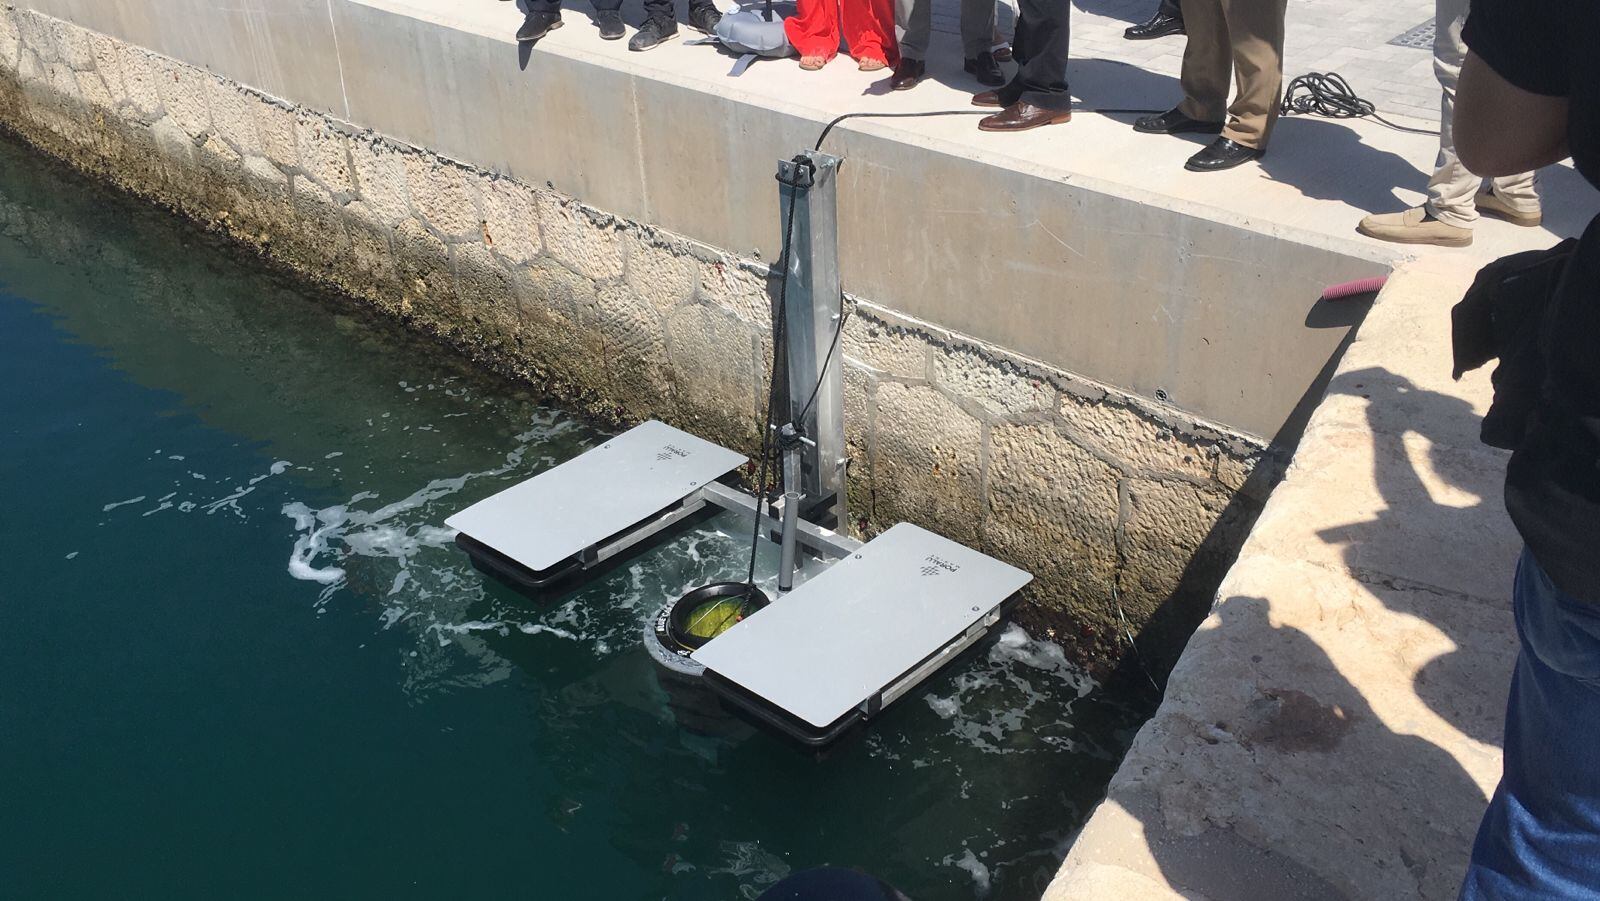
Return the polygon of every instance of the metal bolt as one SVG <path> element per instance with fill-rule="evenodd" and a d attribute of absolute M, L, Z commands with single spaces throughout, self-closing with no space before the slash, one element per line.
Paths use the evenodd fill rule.
<path fill-rule="evenodd" d="M 980 611 L 980 607 L 978 606 L 974 606 L 971 608 L 973 612 L 978 612 Z"/>

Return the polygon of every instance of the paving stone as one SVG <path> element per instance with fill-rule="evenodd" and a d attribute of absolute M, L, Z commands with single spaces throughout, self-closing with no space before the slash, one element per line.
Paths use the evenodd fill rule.
<path fill-rule="evenodd" d="M 701 262 L 689 252 L 682 242 L 672 242 L 635 236 L 623 239 L 629 241 L 626 282 L 636 294 L 665 313 L 669 313 L 694 296 Z M 729 310 L 730 314 L 737 315 L 737 311 Z"/>
<path fill-rule="evenodd" d="M 579 326 L 578 309 L 597 310 L 597 298 L 593 283 L 548 258 L 541 258 L 528 265 L 515 267 L 512 273 L 527 340 L 524 345 L 525 352 L 536 373 L 554 384 L 575 390 L 574 400 L 594 393 L 594 386 L 607 384 L 604 343 L 597 331 Z"/>
<path fill-rule="evenodd" d="M 1437 445 L 1418 433 L 1374 436 L 1359 430 L 1320 433 L 1303 443 L 1284 479 L 1265 508 L 1250 541 L 1251 552 L 1275 554 L 1344 571 L 1399 577 L 1469 596 L 1499 598 L 1512 573 L 1520 544 L 1501 500 L 1505 458 L 1497 453 Z"/>
<path fill-rule="evenodd" d="M 20 38 L 12 11 L 8 8 L 0 8 L 0 65 L 15 67 L 20 47 Z"/>
<path fill-rule="evenodd" d="M 1161 708 L 1142 729 L 1110 785 L 1108 798 L 1084 827 L 1047 898 L 1058 899 L 1105 867 L 1132 870 L 1188 897 L 1228 897 L 1291 898 L 1455 898 L 1482 809 L 1499 776 L 1501 717 L 1517 645 L 1507 598 L 1518 541 L 1502 509 L 1503 461 L 1455 423 L 1474 418 L 1487 396 L 1487 383 L 1452 383 L 1437 373 L 1439 348 L 1448 346 L 1439 297 L 1457 278 L 1420 263 L 1404 268 L 1369 314 L 1322 407 L 1317 410 L 1282 485 L 1275 490 L 1217 593 L 1216 605 L 1173 669 Z M 1146 515 L 1138 486 L 1131 485 L 1131 525 Z M 1161 502 L 1147 512 L 1157 521 L 1174 514 Z"/>
<path fill-rule="evenodd" d="M 1098 634 L 1111 632 L 1116 618 L 1108 602 L 1117 576 L 1116 536 L 1119 514 L 1119 473 L 1045 423 L 997 424 L 991 430 L 988 475 L 988 508 L 982 524 L 983 546 L 1029 571 L 1059 594 L 1041 600 L 1055 609 L 1069 611 L 1086 630 Z M 880 404 L 879 421 L 894 400 L 885 398 Z M 890 386 L 880 386 L 880 397 Z"/>
<path fill-rule="evenodd" d="M 120 60 L 116 41 L 105 35 L 89 32 L 94 60 L 94 68 L 100 75 L 113 95 L 120 99 L 124 94 L 120 68 Z M 0 21 L 0 61 L 4 61 L 6 57 L 4 51 L 4 23 Z"/>
<path fill-rule="evenodd" d="M 930 345 L 922 336 L 903 328 L 887 324 L 868 315 L 859 312 L 847 322 L 842 339 L 845 357 L 878 373 L 899 378 L 924 379 L 928 374 Z"/>
<path fill-rule="evenodd" d="M 61 61 L 74 70 L 91 70 L 95 64 L 95 55 L 89 32 L 83 29 L 61 20 L 50 20 L 49 27 L 51 41 Z"/>
<path fill-rule="evenodd" d="M 756 393 L 754 327 L 728 312 L 702 303 L 679 307 L 667 320 L 666 332 L 670 346 L 669 372 L 680 419 L 698 427 L 693 430 L 701 434 L 734 436 L 745 441 L 759 440 L 759 430 L 752 407 Z"/>
<path fill-rule="evenodd" d="M 702 261 L 699 268 L 698 284 L 700 293 L 708 302 L 732 311 L 743 319 L 765 330 L 770 330 L 777 287 L 775 280 L 770 286 L 767 278 L 740 265 L 731 258 L 720 258 L 710 261 Z"/>
<path fill-rule="evenodd" d="M 192 137 L 199 138 L 211 129 L 210 117 L 207 105 L 207 72 L 160 56 L 152 56 L 156 73 L 156 87 L 163 107 L 176 124 Z"/>
<path fill-rule="evenodd" d="M 351 157 L 359 196 L 375 215 L 392 227 L 411 216 L 411 208 L 406 186 L 405 155 L 387 142 L 367 134 L 350 140 Z"/>
<path fill-rule="evenodd" d="M 402 294 L 400 308 L 404 313 L 423 312 L 446 296 L 452 288 L 448 262 L 448 248 L 415 218 L 408 218 L 395 228 L 393 235 L 396 263 Z"/>
<path fill-rule="evenodd" d="M 252 113 L 261 150 L 267 159 L 286 169 L 299 167 L 295 130 L 297 117 L 293 111 L 271 102 L 264 101 L 253 106 Z"/>
<path fill-rule="evenodd" d="M 526 263 L 535 258 L 541 250 L 536 197 L 534 190 L 509 179 L 497 178 L 478 178 L 478 194 L 483 213 L 483 241 L 494 251 L 514 263 Z"/>
<path fill-rule="evenodd" d="M 998 354 L 982 354 L 969 347 L 934 348 L 932 355 L 935 377 L 940 385 L 972 401 L 998 416 L 1019 414 L 1050 409 L 1055 399 L 1055 389 L 1044 380 L 1011 365 Z"/>
<path fill-rule="evenodd" d="M 546 252 L 576 272 L 596 281 L 619 279 L 623 273 L 623 258 L 620 245 L 611 226 L 597 221 L 575 204 L 563 202 L 553 195 L 541 194 L 538 200 L 540 231 L 543 237 Z"/>
<path fill-rule="evenodd" d="M 329 192 L 348 195 L 354 192 L 355 183 L 351 173 L 345 135 L 334 128 L 322 117 L 302 114 L 296 118 L 295 129 L 296 152 L 301 169 Z"/>
<path fill-rule="evenodd" d="M 1106 458 L 1118 460 L 1129 469 L 1145 473 L 1169 473 L 1197 479 L 1210 479 L 1215 468 L 1212 444 L 1181 433 L 1172 427 L 1152 421 L 1150 416 L 1110 399 L 1091 401 L 1063 391 L 1057 404 L 1057 411 L 1073 436 Z"/>
<path fill-rule="evenodd" d="M 878 410 L 875 422 L 875 451 L 873 469 L 876 520 L 884 527 L 903 520 L 918 523 L 958 541 L 970 543 L 978 539 L 978 526 L 983 517 L 982 466 L 983 434 L 981 424 L 932 387 L 885 382 L 878 386 Z"/>
<path fill-rule="evenodd" d="M 446 236 L 463 239 L 482 239 L 481 219 L 468 186 L 466 174 L 459 168 L 424 154 L 408 153 L 402 156 L 406 177 L 407 192 L 413 208 L 427 224 Z"/>
<path fill-rule="evenodd" d="M 603 336 L 609 393 L 607 401 L 627 418 L 638 419 L 671 407 L 674 394 L 660 313 L 636 296 L 625 285 L 613 284 L 598 288 L 593 308 L 580 312 L 586 325 L 597 327 Z"/>

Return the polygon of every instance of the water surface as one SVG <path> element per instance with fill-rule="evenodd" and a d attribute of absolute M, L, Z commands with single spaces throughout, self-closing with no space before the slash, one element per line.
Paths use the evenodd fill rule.
<path fill-rule="evenodd" d="M 605 433 L 515 387 L 477 374 L 437 347 L 344 305 L 308 295 L 171 218 L 103 191 L 0 140 L 0 878 L 8 898 L 506 897 L 624 899 L 749 899 L 792 869 L 828 863 L 869 868 L 919 899 L 1036 898 L 1145 711 L 1105 696 L 1052 646 L 1011 630 L 991 649 L 939 675 L 882 717 L 870 734 L 820 761 L 762 733 L 715 739 L 687 734 L 675 724 L 638 637 L 665 597 L 741 572 L 746 548 L 738 520 L 714 520 L 562 597 L 538 604 L 482 580 L 451 545 L 447 514 L 588 448 Z"/>

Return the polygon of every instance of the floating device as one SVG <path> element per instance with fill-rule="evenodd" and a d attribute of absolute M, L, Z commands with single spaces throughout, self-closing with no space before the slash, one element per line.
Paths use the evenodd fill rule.
<path fill-rule="evenodd" d="M 737 707 L 807 746 L 825 746 L 893 702 L 981 638 L 1001 620 L 1003 604 L 1032 579 L 1028 573 L 911 524 L 900 523 L 864 545 L 858 553 L 828 568 L 763 612 L 745 619 L 692 653 L 693 659 L 706 667 L 708 683 Z"/>
<path fill-rule="evenodd" d="M 445 524 L 458 530 L 457 542 L 477 568 L 525 592 L 535 593 L 606 561 L 688 519 L 707 506 L 698 489 L 719 480 L 748 461 L 742 455 L 656 421 L 647 422 L 541 474 L 475 504 L 447 519 Z"/>
<path fill-rule="evenodd" d="M 780 164 L 785 276 L 777 311 L 783 318 L 786 384 L 774 384 L 771 408 L 786 410 L 786 425 L 766 424 L 780 457 L 781 496 L 771 501 L 764 484 L 751 496 L 721 482 L 748 460 L 742 455 L 656 421 L 646 422 L 540 475 L 475 504 L 446 520 L 478 569 L 532 594 L 600 565 L 714 507 L 753 516 L 755 536 L 779 543 L 778 596 L 771 600 L 744 582 L 703 585 L 664 607 L 643 637 L 680 723 L 693 731 L 711 732 L 725 705 L 809 747 L 827 746 L 886 708 L 991 631 L 1032 575 L 914 525 L 900 523 L 865 544 L 833 531 L 848 522 L 842 379 L 836 358 L 844 321 L 837 256 L 835 175 L 841 159 L 811 150 Z M 794 579 L 803 566 L 812 575 L 796 589 Z"/>
<path fill-rule="evenodd" d="M 643 643 L 657 666 L 658 682 L 667 695 L 669 705 L 680 727 L 700 735 L 727 736 L 740 733 L 741 725 L 731 719 L 721 697 L 704 682 L 705 666 L 692 658 L 692 652 L 716 635 L 703 638 L 692 634 L 696 613 L 720 605 L 732 606 L 740 619 L 770 604 L 766 594 L 742 582 L 714 584 L 695 589 L 664 607 L 644 631 Z"/>

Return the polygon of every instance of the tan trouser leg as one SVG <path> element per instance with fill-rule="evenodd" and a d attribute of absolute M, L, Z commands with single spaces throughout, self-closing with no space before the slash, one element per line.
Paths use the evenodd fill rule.
<path fill-rule="evenodd" d="M 1434 70 L 1441 87 L 1441 142 L 1435 170 L 1429 182 L 1427 209 L 1439 221 L 1462 228 L 1471 228 L 1478 217 L 1474 200 L 1484 181 L 1461 164 L 1454 145 L 1453 124 L 1454 101 L 1461 68 L 1468 49 L 1461 38 L 1461 30 L 1469 10 L 1469 0 L 1436 0 L 1436 30 Z M 1534 172 L 1526 172 L 1493 179 L 1494 192 L 1511 207 L 1521 212 L 1537 212 L 1540 207 Z"/>
<path fill-rule="evenodd" d="M 1204 122 L 1222 122 L 1226 115 L 1230 80 L 1231 56 L 1228 26 L 1224 13 L 1225 0 L 1184 0 L 1183 13 L 1187 40 L 1182 64 L 1181 83 L 1185 97 L 1178 109 L 1186 116 Z"/>
<path fill-rule="evenodd" d="M 1237 94 L 1228 109 L 1229 121 L 1222 136 L 1245 146 L 1260 149 L 1265 147 L 1279 114 L 1283 79 L 1282 58 L 1287 0 L 1221 0 L 1231 42 L 1232 62 L 1237 84 Z"/>

